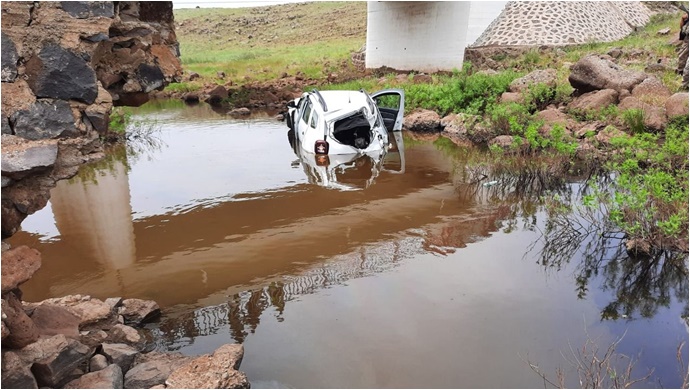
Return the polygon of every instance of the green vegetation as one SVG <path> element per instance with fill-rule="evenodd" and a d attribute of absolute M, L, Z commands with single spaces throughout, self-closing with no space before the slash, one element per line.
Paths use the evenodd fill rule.
<path fill-rule="evenodd" d="M 592 206 L 596 203 L 606 204 L 612 222 L 632 239 L 641 239 L 651 244 L 655 248 L 673 248 L 681 245 L 676 240 L 688 241 L 688 197 L 689 168 L 688 161 L 688 117 L 680 117 L 669 124 L 663 136 L 641 132 L 631 137 L 619 137 L 612 140 L 613 153 L 606 164 L 608 171 L 617 173 L 616 180 L 607 189 L 600 189 L 595 185 L 597 178 L 591 179 L 595 191 L 584 200 L 585 206 Z"/>
<path fill-rule="evenodd" d="M 248 79 L 262 81 L 280 78 L 283 73 L 294 75 L 298 72 L 308 78 L 325 79 L 331 73 L 356 71 L 349 61 L 351 53 L 359 49 L 365 41 L 366 15 L 366 2 L 314 2 L 306 4 L 288 4 L 268 7 L 208 9 L 178 9 L 175 13 L 182 63 L 185 69 L 200 74 L 204 81 L 243 83 Z M 200 81 L 186 86 L 190 88 L 197 88 L 204 83 Z M 226 74 L 225 80 L 220 80 L 217 75 L 220 70 Z"/>

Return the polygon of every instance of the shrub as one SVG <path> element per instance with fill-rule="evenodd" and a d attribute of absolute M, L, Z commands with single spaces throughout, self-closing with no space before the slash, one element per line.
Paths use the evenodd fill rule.
<path fill-rule="evenodd" d="M 646 127 L 644 123 L 645 113 L 642 109 L 628 109 L 622 113 L 622 118 L 625 124 L 631 132 L 635 134 L 639 134 L 645 132 Z"/>

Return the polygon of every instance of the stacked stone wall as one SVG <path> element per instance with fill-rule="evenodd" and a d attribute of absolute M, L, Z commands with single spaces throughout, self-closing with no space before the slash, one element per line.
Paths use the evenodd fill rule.
<path fill-rule="evenodd" d="M 172 11 L 172 2 L 2 2 L 1 36 L 2 40 L 1 95 L 2 155 L 2 238 L 12 235 L 26 216 L 45 206 L 49 190 L 55 181 L 74 174 L 78 165 L 101 156 L 98 149 L 98 136 L 107 133 L 111 110 L 114 105 L 139 105 L 148 100 L 149 94 L 180 78 L 182 73 Z"/>
<path fill-rule="evenodd" d="M 649 20 L 652 12 L 640 2 L 612 2 L 566 1 L 545 2 L 539 1 L 512 1 L 506 5 L 503 11 L 489 26 L 471 47 L 498 46 L 536 46 L 543 45 L 558 46 L 596 42 L 608 42 L 621 39 L 631 33 L 637 27 L 644 26 Z"/>

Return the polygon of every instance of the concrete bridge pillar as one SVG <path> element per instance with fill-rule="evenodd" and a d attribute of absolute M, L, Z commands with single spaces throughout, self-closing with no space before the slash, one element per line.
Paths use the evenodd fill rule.
<path fill-rule="evenodd" d="M 367 17 L 366 68 L 377 68 L 385 66 L 400 70 L 412 70 L 430 72 L 442 70 L 462 69 L 464 50 L 467 44 L 468 24 L 471 3 L 467 1 L 432 2 L 420 1 L 391 2 L 387 1 L 369 1 Z"/>

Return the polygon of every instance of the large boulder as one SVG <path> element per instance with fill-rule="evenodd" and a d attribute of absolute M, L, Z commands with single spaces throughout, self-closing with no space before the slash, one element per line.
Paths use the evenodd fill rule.
<path fill-rule="evenodd" d="M 539 131 L 543 135 L 550 135 L 552 130 L 554 126 L 558 125 L 562 126 L 566 130 L 570 130 L 574 125 L 572 120 L 568 116 L 568 115 L 555 108 L 548 108 L 541 111 L 536 114 L 537 118 L 543 121 L 543 124 Z"/>
<path fill-rule="evenodd" d="M 579 96 L 574 99 L 568 104 L 568 108 L 571 109 L 585 111 L 599 110 L 613 104 L 617 104 L 618 102 L 619 93 L 613 89 L 604 89 L 602 90 L 592 91 Z"/>
<path fill-rule="evenodd" d="M 34 173 L 45 171 L 53 167 L 56 161 L 58 152 L 58 147 L 57 140 L 44 140 L 37 142 L 30 142 L 18 137 L 10 135 L 2 135 L 2 147 L 1 166 L 3 176 L 17 180 Z"/>
<path fill-rule="evenodd" d="M 126 343 L 132 345 L 139 345 L 142 341 L 142 337 L 137 329 L 127 325 L 121 324 L 117 324 L 112 327 L 109 335 L 108 340 L 109 341 L 117 343 Z"/>
<path fill-rule="evenodd" d="M 102 353 L 107 358 L 110 363 L 118 365 L 122 370 L 125 374 L 130 368 L 139 352 L 137 349 L 126 344 L 120 343 L 102 343 Z"/>
<path fill-rule="evenodd" d="M 20 246 L 4 252 L 1 259 L 2 265 L 1 269 L 2 279 L 2 292 L 3 296 L 31 278 L 36 271 L 41 267 L 41 254 L 35 249 L 30 248 L 26 246 Z M 4 153 L 3 155 L 3 166 L 4 164 Z M 3 175 L 5 174 L 3 168 Z"/>
<path fill-rule="evenodd" d="M 440 117 L 436 112 L 429 110 L 419 109 L 404 118 L 404 129 L 414 132 L 429 133 L 437 133 L 442 130 Z"/>
<path fill-rule="evenodd" d="M 555 87 L 557 80 L 557 73 L 555 69 L 548 69 L 544 70 L 536 70 L 522 77 L 516 79 L 512 81 L 509 87 L 510 92 L 515 93 L 521 93 L 529 89 L 530 86 L 538 84 L 545 84 L 551 87 Z"/>
<path fill-rule="evenodd" d="M 109 365 L 107 357 L 101 354 L 96 354 L 90 359 L 89 364 L 89 372 L 94 372 L 102 370 L 108 367 Z M 121 368 L 120 367 L 120 372 L 122 372 Z"/>
<path fill-rule="evenodd" d="M 657 78 L 652 75 L 633 88 L 632 92 L 632 96 L 639 97 L 645 97 L 666 98 L 671 96 L 670 90 Z"/>
<path fill-rule="evenodd" d="M 138 80 L 144 91 L 146 93 L 156 90 L 161 89 L 165 86 L 165 76 L 162 71 L 158 66 L 141 63 L 137 69 Z"/>
<path fill-rule="evenodd" d="M 130 325 L 132 324 L 137 325 L 144 323 L 156 318 L 160 315 L 160 309 L 156 301 L 136 299 L 125 299 L 122 303 L 118 313 L 124 317 L 125 324 Z"/>
<path fill-rule="evenodd" d="M 48 304 L 57 305 L 65 308 L 80 319 L 80 328 L 97 322 L 111 320 L 115 314 L 112 310 L 111 306 L 100 300 L 86 295 L 71 295 L 63 297 L 47 299 L 37 304 Z"/>
<path fill-rule="evenodd" d="M 22 360 L 17 353 L 13 351 L 3 351 L 2 356 L 2 388 L 23 389 L 37 389 L 38 387 L 36 380 L 30 369 L 32 363 Z"/>
<path fill-rule="evenodd" d="M 17 76 L 17 63 L 19 58 L 17 52 L 16 47 L 12 39 L 3 32 L 1 32 L 1 63 L 0 80 L 3 82 L 13 82 Z"/>
<path fill-rule="evenodd" d="M 63 100 L 40 100 L 32 104 L 28 109 L 18 111 L 13 114 L 11 119 L 14 124 L 14 134 L 27 139 L 34 140 L 56 138 L 63 135 L 72 136 L 78 134 L 72 110 L 68 102 Z"/>
<path fill-rule="evenodd" d="M 612 143 L 612 139 L 617 138 L 626 138 L 630 136 L 622 131 L 612 126 L 607 126 L 602 130 L 597 133 L 593 138 L 600 144 L 606 146 L 610 146 Z"/>
<path fill-rule="evenodd" d="M 74 379 L 72 376 L 73 371 L 89 360 L 95 350 L 75 340 L 69 339 L 62 335 L 57 335 L 49 338 L 42 338 L 32 344 L 17 352 L 24 361 L 33 361 L 32 371 L 39 385 L 40 386 L 57 387 L 70 380 Z"/>
<path fill-rule="evenodd" d="M 648 104 L 633 96 L 629 96 L 622 100 L 619 105 L 619 111 L 622 112 L 632 109 L 639 109 L 644 111 L 644 123 L 646 128 L 656 131 L 660 131 L 664 130 L 668 122 L 664 108 Z"/>
<path fill-rule="evenodd" d="M 122 389 L 124 384 L 123 373 L 119 366 L 112 364 L 103 369 L 86 374 L 74 380 L 67 383 L 63 388 L 68 389 Z"/>
<path fill-rule="evenodd" d="M 2 343 L 3 348 L 9 348 L 20 349 L 38 340 L 39 336 L 38 329 L 25 312 L 20 300 L 12 293 L 8 293 L 2 301 L 2 313 L 7 317 L 3 319 L 9 333 Z"/>
<path fill-rule="evenodd" d="M 617 91 L 626 90 L 630 91 L 648 77 L 647 73 L 628 70 L 626 70 L 617 65 L 605 56 L 591 54 L 581 59 L 570 68 L 571 72 L 569 76 L 569 81 L 572 86 L 581 93 L 604 89 L 613 89 Z"/>
<path fill-rule="evenodd" d="M 152 352 L 138 356 L 135 360 L 134 366 L 125 374 L 124 383 L 124 387 L 128 389 L 147 388 L 164 384 L 172 372 L 181 366 L 188 363 L 193 358 L 186 357 L 179 353 L 171 353 Z"/>
<path fill-rule="evenodd" d="M 96 74 L 83 58 L 68 50 L 56 44 L 46 44 L 38 54 L 33 56 L 26 64 L 26 73 L 29 77 L 28 82 L 35 95 L 39 98 L 53 98 L 67 100 L 74 99 L 90 104 L 96 99 L 98 92 L 96 81 Z"/>
<path fill-rule="evenodd" d="M 688 115 L 689 111 L 688 109 L 689 103 L 689 95 L 686 91 L 673 94 L 665 103 L 666 114 L 669 119 L 679 116 Z"/>
<path fill-rule="evenodd" d="M 114 18 L 114 7 L 113 2 L 103 1 L 60 1 L 60 7 L 71 16 L 76 18 L 83 19 L 94 17 L 99 17 Z"/>
<path fill-rule="evenodd" d="M 206 101 L 210 104 L 217 105 L 221 104 L 224 100 L 228 98 L 228 92 L 226 88 L 222 85 L 218 85 L 209 92 L 209 96 Z"/>
<path fill-rule="evenodd" d="M 514 144 L 514 139 L 512 136 L 506 135 L 500 135 L 496 137 L 489 141 L 489 146 L 495 146 L 499 147 L 504 150 L 508 150 L 512 148 Z"/>
<path fill-rule="evenodd" d="M 41 336 L 51 336 L 61 334 L 71 338 L 77 338 L 80 336 L 79 331 L 79 326 L 81 319 L 73 313 L 64 307 L 50 304 L 40 304 L 31 311 L 30 317 L 36 326 Z"/>
<path fill-rule="evenodd" d="M 178 368 L 171 373 L 166 382 L 167 388 L 185 388 L 190 389 L 209 388 L 218 389 L 251 388 L 246 375 L 238 370 L 242 360 L 244 352 L 242 345 L 236 344 L 226 344 L 217 349 L 212 355 L 203 355 Z"/>

